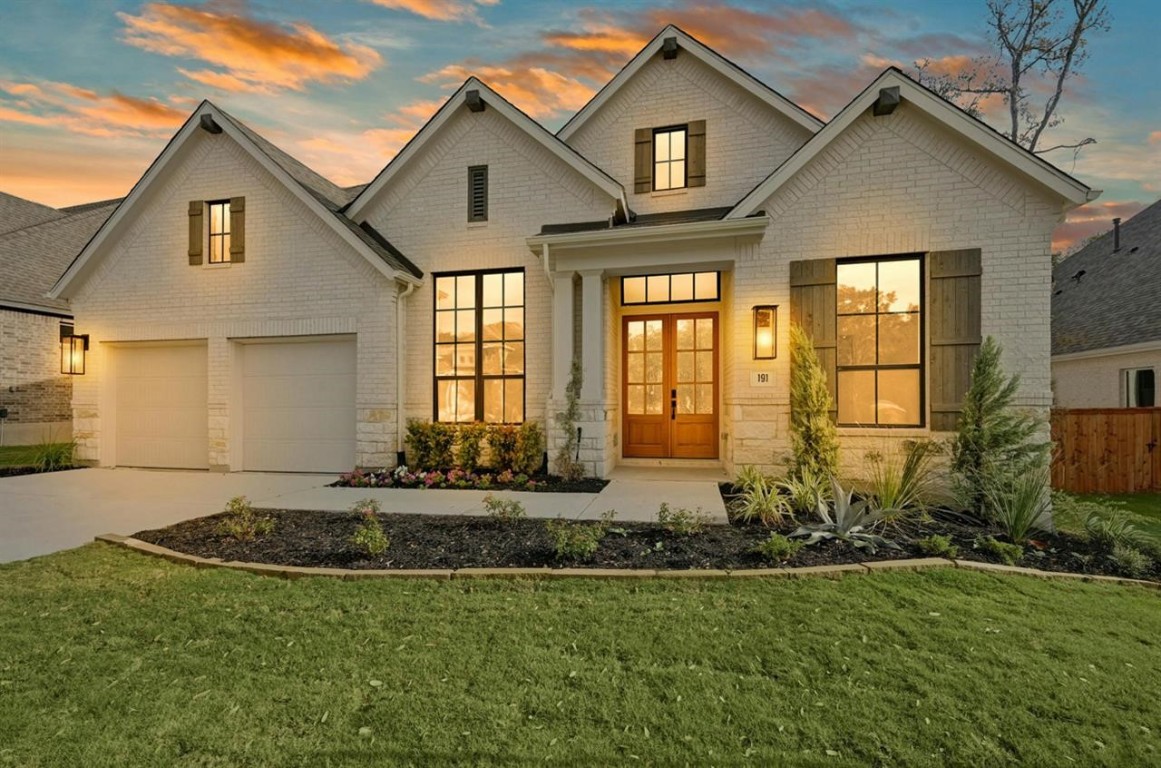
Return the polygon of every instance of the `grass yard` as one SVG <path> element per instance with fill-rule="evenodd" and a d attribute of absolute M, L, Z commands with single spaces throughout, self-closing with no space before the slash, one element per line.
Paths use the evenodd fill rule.
<path fill-rule="evenodd" d="M 1161 593 L 1143 588 L 1051 582 L 949 570 L 801 581 L 485 582 L 279 580 L 226 571 L 196 570 L 97 544 L 0 569 L 0 765 L 127 766 L 548 764 L 769 765 L 1140 765 L 1161 763 Z"/>
<path fill-rule="evenodd" d="M 1161 541 L 1161 492 L 1142 492 L 1131 494 L 1078 494 L 1074 497 L 1081 501 L 1097 503 L 1111 510 L 1115 510 L 1125 514 L 1135 526 Z M 1083 528 L 1083 522 L 1066 519 L 1057 521 L 1066 530 L 1078 530 Z"/>
<path fill-rule="evenodd" d="M 0 446 L 0 467 L 11 467 L 26 466 L 32 463 L 38 446 L 27 446 Z"/>

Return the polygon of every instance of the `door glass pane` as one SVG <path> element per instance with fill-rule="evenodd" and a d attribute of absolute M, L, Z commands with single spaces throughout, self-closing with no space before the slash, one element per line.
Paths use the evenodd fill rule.
<path fill-rule="evenodd" d="M 691 351 L 680 351 L 676 353 L 676 381 L 680 383 L 685 382 L 691 382 L 695 381 L 695 353 Z"/>
<path fill-rule="evenodd" d="M 880 424 L 910 425 L 920 423 L 920 375 L 918 369 L 910 370 L 879 370 L 878 419 Z"/>
<path fill-rule="evenodd" d="M 678 350 L 691 350 L 695 348 L 694 319 L 678 319 L 676 322 L 676 345 Z"/>
<path fill-rule="evenodd" d="M 634 383 L 644 383 L 644 355 L 639 353 L 629 353 L 627 356 L 627 381 Z"/>
<path fill-rule="evenodd" d="M 627 325 L 627 341 L 626 346 L 629 351 L 640 351 L 644 349 L 645 339 L 645 323 L 642 321 L 630 321 Z"/>
<path fill-rule="evenodd" d="M 462 309 L 475 307 L 475 275 L 464 275 L 456 278 L 456 307 Z"/>
<path fill-rule="evenodd" d="M 503 289 L 504 275 L 496 273 L 483 275 L 483 307 L 498 307 L 503 305 Z"/>
<path fill-rule="evenodd" d="M 652 383 L 660 383 L 663 379 L 663 354 L 660 352 L 647 352 L 645 355 L 645 381 Z"/>
<path fill-rule="evenodd" d="M 695 279 L 695 298 L 698 300 L 713 300 L 718 298 L 718 272 L 704 272 L 702 273 L 697 273 Z"/>
<path fill-rule="evenodd" d="M 865 312 L 874 312 L 876 304 L 876 263 L 849 263 L 837 265 L 837 314 Z"/>
<path fill-rule="evenodd" d="M 677 393 L 677 413 L 683 415 L 695 414 L 695 385 L 691 384 L 680 384 L 676 387 Z"/>
<path fill-rule="evenodd" d="M 880 311 L 918 311 L 920 307 L 920 269 L 918 260 L 880 262 L 878 269 L 878 282 Z"/>
<path fill-rule="evenodd" d="M 682 274 L 674 274 L 671 278 L 671 300 L 675 302 L 690 301 L 694 299 L 694 277 L 692 273 L 684 273 Z"/>
<path fill-rule="evenodd" d="M 838 419 L 840 424 L 867 424 L 871 425 L 875 423 L 875 371 L 838 371 Z"/>
<path fill-rule="evenodd" d="M 645 330 L 646 342 L 645 346 L 647 350 L 662 350 L 662 320 L 657 319 L 645 321 Z"/>
<path fill-rule="evenodd" d="M 669 275 L 654 275 L 647 278 L 648 293 L 647 298 L 649 302 L 665 302 L 670 300 L 669 283 Z"/>
<path fill-rule="evenodd" d="M 696 353 L 697 358 L 696 365 L 696 380 L 700 382 L 713 382 L 713 351 L 700 351 Z"/>
<path fill-rule="evenodd" d="M 839 366 L 854 365 L 875 365 L 875 315 L 870 315 L 838 316 L 837 362 Z"/>
<path fill-rule="evenodd" d="M 504 275 L 505 286 L 504 291 L 504 302 L 506 306 L 524 306 L 524 274 L 521 272 L 511 272 Z"/>
<path fill-rule="evenodd" d="M 658 415 L 663 412 L 664 402 L 663 404 L 664 394 L 663 387 L 658 384 L 650 384 L 646 386 L 646 392 L 645 413 L 648 415 Z"/>
<path fill-rule="evenodd" d="M 627 409 L 629 414 L 638 415 L 644 414 L 645 389 L 644 385 L 629 385 L 627 388 Z"/>
<path fill-rule="evenodd" d="M 919 315 L 911 313 L 879 315 L 879 363 L 883 365 L 906 364 L 919 364 Z"/>
<path fill-rule="evenodd" d="M 482 313 L 482 326 L 483 340 L 499 340 L 503 338 L 504 309 L 485 309 Z"/>
<path fill-rule="evenodd" d="M 524 373 L 524 342 L 508 342 L 504 344 L 504 364 L 503 373 L 506 375 L 518 375 Z"/>
<path fill-rule="evenodd" d="M 697 384 L 697 394 L 696 413 L 706 415 L 714 413 L 713 388 L 713 384 Z"/>
<path fill-rule="evenodd" d="M 646 300 L 646 277 L 625 277 L 622 283 L 622 303 L 629 304 L 644 303 Z"/>
<path fill-rule="evenodd" d="M 714 345 L 714 332 L 713 328 L 714 320 L 711 318 L 699 318 L 696 322 L 696 334 L 697 338 L 696 343 L 698 349 L 712 349 Z"/>

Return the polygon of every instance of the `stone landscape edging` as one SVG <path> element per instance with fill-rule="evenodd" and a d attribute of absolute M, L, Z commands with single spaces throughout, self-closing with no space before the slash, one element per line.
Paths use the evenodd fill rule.
<path fill-rule="evenodd" d="M 352 569 L 277 565 L 223 560 L 186 554 L 127 536 L 109 533 L 94 537 L 98 541 L 197 568 L 222 568 L 281 578 L 325 577 L 352 580 L 383 578 L 423 578 L 441 580 L 516 578 L 547 579 L 576 578 L 623 579 L 661 579 L 788 578 L 840 578 L 847 574 L 861 575 L 900 570 L 918 571 L 949 567 L 999 574 L 1017 574 L 1052 580 L 1073 580 L 1142 586 L 1161 591 L 1161 583 L 1113 576 L 1048 571 L 976 561 L 929 558 L 878 561 L 855 564 L 730 570 L 712 569 L 671 570 L 586 568 L 514 568 L 408 569 Z"/>

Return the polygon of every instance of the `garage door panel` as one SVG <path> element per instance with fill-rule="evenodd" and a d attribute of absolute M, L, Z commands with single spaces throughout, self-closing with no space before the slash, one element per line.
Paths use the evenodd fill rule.
<path fill-rule="evenodd" d="M 184 344 L 171 346 L 119 347 L 114 349 L 116 405 L 115 433 L 117 465 L 127 466 L 204 469 L 208 464 L 207 363 L 206 346 Z"/>
<path fill-rule="evenodd" d="M 274 471 L 333 472 L 349 471 L 354 465 L 355 442 L 356 346 L 353 338 L 305 342 L 280 342 L 247 344 L 244 348 L 243 399 L 243 449 L 245 469 Z"/>

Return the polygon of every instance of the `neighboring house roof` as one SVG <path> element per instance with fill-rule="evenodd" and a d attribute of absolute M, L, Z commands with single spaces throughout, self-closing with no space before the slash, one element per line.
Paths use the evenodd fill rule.
<path fill-rule="evenodd" d="M 1114 252 L 1114 236 L 1111 231 L 1100 236 L 1057 265 L 1053 270 L 1054 289 L 1052 303 L 1052 355 L 1058 355 L 1131 345 L 1161 340 L 1161 199 L 1135 215 L 1121 226 L 1120 249 Z"/>
<path fill-rule="evenodd" d="M 893 66 L 886 70 L 797 151 L 740 201 L 726 217 L 731 219 L 751 216 L 786 182 L 842 134 L 875 103 L 883 89 L 899 87 L 900 97 L 980 148 L 1041 184 L 1074 206 L 1093 200 L 1099 193 L 1001 134 L 948 101 L 937 95 Z"/>
<path fill-rule="evenodd" d="M 129 214 L 148 188 L 163 172 L 185 142 L 201 128 L 201 117 L 207 116 L 219 125 L 224 133 L 234 140 L 340 235 L 385 276 L 415 281 L 423 275 L 410 261 L 401 258 L 397 249 L 387 247 L 382 237 L 375 237 L 345 217 L 339 210 L 350 196 L 348 192 L 330 182 L 261 137 L 255 132 L 208 101 L 203 101 L 187 120 L 127 196 L 78 255 L 50 291 L 51 298 L 66 297 L 78 277 L 85 273 L 91 260 L 110 235 Z"/>
<path fill-rule="evenodd" d="M 0 273 L 5 277 L 0 283 L 0 306 L 25 310 L 42 311 L 65 315 L 71 315 L 65 300 L 47 298 L 46 294 L 76 255 L 91 238 L 116 207 L 120 200 L 111 200 L 73 207 L 74 213 L 63 213 L 60 217 L 0 236 Z"/>
<path fill-rule="evenodd" d="M 5 193 L 0 191 L 0 235 L 60 218 L 67 215 L 61 211 L 41 204 Z"/>
<path fill-rule="evenodd" d="M 697 58 L 796 123 L 814 133 L 824 125 L 822 121 L 747 72 L 674 25 L 668 25 L 625 65 L 619 73 L 610 81 L 558 131 L 557 135 L 566 142 L 654 56 L 661 51 L 666 38 L 675 37 L 679 47 Z"/>
<path fill-rule="evenodd" d="M 728 206 L 722 207 L 664 212 L 638 215 L 630 222 L 618 225 L 616 229 L 719 220 L 723 218 L 732 208 Z M 578 222 L 542 225 L 540 235 L 548 235 L 602 230 L 609 229 L 611 224 L 606 220 L 596 221 Z"/>
<path fill-rule="evenodd" d="M 378 175 L 358 195 L 344 210 L 348 217 L 355 221 L 379 191 L 416 156 L 465 101 L 468 91 L 478 91 L 487 108 L 494 109 L 557 157 L 617 201 L 623 216 L 628 216 L 628 204 L 624 189 L 620 183 L 513 105 L 476 77 L 472 77 L 465 81 Z"/>

